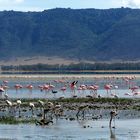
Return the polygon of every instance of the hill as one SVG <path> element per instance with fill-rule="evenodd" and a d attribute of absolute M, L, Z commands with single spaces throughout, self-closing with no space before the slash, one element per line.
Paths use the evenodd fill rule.
<path fill-rule="evenodd" d="M 140 60 L 140 54 L 139 56 L 140 48 L 140 9 L 135 9 L 123 8 L 102 10 L 94 9 L 69 9 L 57 8 L 55 9 L 47 10 L 40 12 L 26 12 L 8 11 L 4 11 L 0 12 L 0 59 L 10 59 L 20 57 L 32 57 L 39 56 L 52 57 L 56 57 L 73 60 L 84 60 L 99 61 L 134 60 Z"/>

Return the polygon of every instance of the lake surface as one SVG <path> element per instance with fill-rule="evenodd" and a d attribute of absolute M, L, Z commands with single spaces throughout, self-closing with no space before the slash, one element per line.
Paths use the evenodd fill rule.
<path fill-rule="evenodd" d="M 8 80 L 8 83 L 6 84 L 9 88 L 3 92 L 2 98 L 4 98 L 4 93 L 8 94 L 9 98 L 58 98 L 62 96 L 67 97 L 72 97 L 73 93 L 79 97 L 86 97 L 86 95 L 92 95 L 93 91 L 87 89 L 85 90 L 78 90 L 79 85 L 84 85 L 88 86 L 93 85 L 99 85 L 99 90 L 98 88 L 97 93 L 105 97 L 109 97 L 113 98 L 110 94 L 114 93 L 120 97 L 131 98 L 140 98 L 140 94 L 134 96 L 133 94 L 140 91 L 139 87 L 140 85 L 140 78 L 135 76 L 129 77 L 124 80 L 125 75 L 120 76 L 116 76 L 106 77 L 106 75 L 97 77 L 88 75 L 84 76 L 66 76 L 54 75 L 50 76 L 42 75 L 41 76 L 37 75 L 26 75 L 28 76 L 23 75 L 19 76 L 20 75 L 14 75 L 12 76 L 7 75 L 1 76 L 0 80 L 0 84 L 3 85 L 3 81 Z M 115 124 L 115 128 L 110 129 L 108 125 L 109 125 L 109 117 L 105 117 L 105 119 L 95 120 L 88 120 L 71 121 L 63 119 L 55 120 L 54 124 L 49 126 L 38 126 L 34 124 L 28 124 L 10 125 L 0 124 L 0 139 L 3 140 L 31 140 L 29 139 L 36 140 L 140 140 L 140 126 L 139 128 L 140 121 L 139 116 L 140 116 L 139 112 L 134 112 L 130 110 L 128 111 L 119 111 L 119 115 L 121 119 L 116 119 Z M 51 84 L 55 86 L 53 89 L 57 91 L 56 95 L 52 93 L 52 88 L 51 90 L 45 90 L 41 91 L 38 87 L 40 85 Z M 73 81 L 78 81 L 75 91 L 71 90 L 69 86 Z M 112 84 L 112 88 L 108 92 L 107 96 L 107 90 L 103 89 L 105 84 Z M 23 87 L 17 90 L 13 87 L 17 84 L 21 84 Z M 27 89 L 26 86 L 30 84 L 34 85 L 32 90 Z M 136 86 L 139 88 L 133 91 L 129 88 L 134 86 Z M 61 88 L 66 86 L 66 90 L 62 92 Z M 95 114 L 99 114 L 101 110 L 97 110 Z M 105 114 L 109 115 L 109 111 L 105 110 Z M 131 95 L 126 97 L 125 93 L 129 93 Z M 115 88 L 116 85 L 119 88 Z M 30 113 L 26 115 L 31 115 Z"/>
<path fill-rule="evenodd" d="M 97 93 L 104 97 L 114 97 L 110 94 L 115 94 L 120 97 L 131 98 L 138 98 L 140 97 L 139 90 L 140 82 L 140 78 L 138 77 L 132 76 L 128 77 L 128 79 L 127 80 L 126 75 L 124 75 L 117 77 L 116 74 L 114 78 L 113 74 L 111 77 L 106 77 L 106 75 L 98 76 L 98 77 L 91 75 L 83 75 L 85 76 L 77 75 L 62 75 L 64 76 L 58 75 L 15 75 L 9 76 L 4 75 L 4 77 L 1 77 L 0 82 L 1 86 L 3 83 L 3 81 L 8 80 L 7 84 L 9 88 L 4 92 L 7 93 L 10 98 L 58 98 L 63 96 L 66 97 L 72 97 L 73 93 L 79 97 L 85 97 L 88 95 L 93 95 L 95 91 L 86 89 L 87 90 L 78 90 L 78 88 L 82 85 L 90 86 L 91 85 L 98 85 L 99 87 L 97 91 Z M 54 85 L 54 88 L 49 90 L 43 90 L 42 92 L 38 86 L 47 85 L 49 84 Z M 70 90 L 70 84 L 74 81 L 78 81 L 77 85 L 76 86 L 75 91 Z M 106 84 L 110 84 L 112 85 L 111 90 L 108 91 L 108 96 L 107 94 L 107 90 L 105 90 L 104 85 Z M 23 88 L 17 90 L 13 87 L 17 84 L 19 84 L 23 86 Z M 31 90 L 27 89 L 26 86 L 31 84 L 32 86 L 33 84 L 33 89 Z M 135 86 L 139 88 L 133 92 L 130 88 Z M 60 89 L 65 86 L 66 88 L 65 92 Z M 52 94 L 52 90 L 58 91 L 57 92 L 56 94 Z M 138 92 L 138 94 L 134 96 L 132 95 L 136 92 Z M 131 96 L 124 95 L 127 93 L 131 94 L 129 95 Z M 117 86 L 119 88 L 114 88 Z"/>
<path fill-rule="evenodd" d="M 139 140 L 140 138 L 140 129 L 139 125 L 140 123 L 140 119 L 133 119 L 129 120 L 116 120 L 116 128 L 114 129 L 115 128 L 110 129 L 108 126 L 108 120 L 101 120 L 95 121 L 89 120 L 78 122 L 77 121 L 59 120 L 53 125 L 43 127 L 30 124 L 25 124 L 27 125 L 22 124 L 18 125 L 0 125 L 0 139 L 13 140 L 31 140 L 29 139 L 36 140 L 85 140 Z"/>

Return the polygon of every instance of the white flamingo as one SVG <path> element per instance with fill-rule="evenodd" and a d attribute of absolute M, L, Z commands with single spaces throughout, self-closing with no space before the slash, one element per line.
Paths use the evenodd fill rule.
<path fill-rule="evenodd" d="M 30 106 L 32 113 L 32 117 L 34 114 L 34 107 L 35 107 L 34 103 L 30 102 L 29 104 L 29 108 Z"/>
<path fill-rule="evenodd" d="M 16 102 L 19 109 L 19 117 L 21 117 L 21 113 L 20 115 L 21 112 L 20 107 L 22 103 L 21 100 L 17 100 Z"/>

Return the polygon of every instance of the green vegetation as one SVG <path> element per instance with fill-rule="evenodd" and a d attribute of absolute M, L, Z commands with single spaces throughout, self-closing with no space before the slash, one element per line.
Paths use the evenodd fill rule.
<path fill-rule="evenodd" d="M 13 124 L 26 123 L 34 123 L 37 121 L 34 119 L 23 119 L 12 117 L 1 117 L 0 120 L 0 124 Z"/>
<path fill-rule="evenodd" d="M 55 101 L 59 102 L 74 103 L 79 103 L 77 102 L 81 103 L 79 102 L 84 103 L 82 102 L 89 103 L 111 103 L 116 104 L 114 103 L 118 104 L 116 103 L 128 104 L 135 103 L 140 101 L 140 99 L 135 99 L 121 98 L 66 98 L 64 99 L 58 99 Z"/>
<path fill-rule="evenodd" d="M 71 9 L 55 8 L 57 9 L 46 10 L 42 12 L 26 12 L 6 11 L 0 12 L 0 22 L 1 20 L 0 29 L 0 58 L 5 59 L 16 58 L 22 56 L 56 56 L 65 58 L 70 59 L 76 59 L 80 61 L 85 60 L 98 60 L 102 61 L 107 60 L 139 60 L 140 58 L 139 54 L 140 48 L 139 46 L 140 42 L 140 27 L 139 29 L 140 21 L 140 9 L 135 9 L 123 8 L 103 10 L 91 9 L 83 9 L 75 10 Z"/>

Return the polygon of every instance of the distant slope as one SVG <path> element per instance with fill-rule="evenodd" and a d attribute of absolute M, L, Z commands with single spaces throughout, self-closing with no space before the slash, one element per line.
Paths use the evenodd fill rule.
<path fill-rule="evenodd" d="M 23 56 L 25 57 L 42 56 L 51 57 L 53 56 L 62 58 L 84 60 L 100 60 L 102 61 L 107 60 L 111 61 L 116 60 L 140 60 L 140 54 L 139 56 L 140 48 L 140 10 L 136 9 L 123 8 L 117 9 L 100 10 L 94 9 L 82 9 L 78 10 L 66 9 L 58 9 L 47 10 L 42 12 L 24 12 L 6 11 L 0 12 L 0 59 L 9 59 Z"/>

